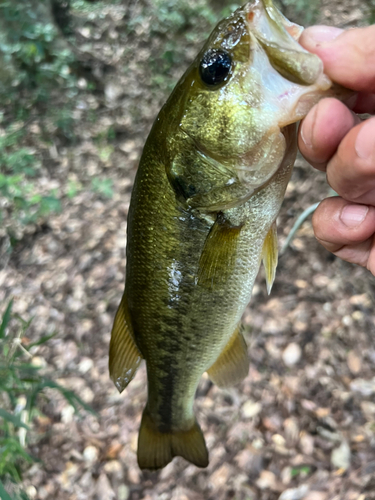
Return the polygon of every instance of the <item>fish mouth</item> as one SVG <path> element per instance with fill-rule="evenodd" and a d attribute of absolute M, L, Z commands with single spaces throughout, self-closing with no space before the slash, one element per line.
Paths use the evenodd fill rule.
<path fill-rule="evenodd" d="M 258 73 L 262 76 L 261 83 L 267 89 L 272 78 L 279 83 L 273 85 L 272 91 L 268 97 L 280 108 L 278 126 L 282 128 L 303 119 L 311 108 L 323 97 L 335 96 L 337 92 L 337 86 L 332 92 L 328 92 L 332 85 L 331 81 L 324 73 L 323 63 L 318 56 L 307 51 L 297 42 L 304 28 L 290 21 L 276 8 L 271 0 L 254 0 L 245 5 L 242 9 L 242 15 L 245 19 L 250 37 L 251 49 L 251 58 L 250 65 L 258 65 Z M 269 66 L 270 75 L 267 82 L 267 74 L 262 67 L 266 62 Z"/>

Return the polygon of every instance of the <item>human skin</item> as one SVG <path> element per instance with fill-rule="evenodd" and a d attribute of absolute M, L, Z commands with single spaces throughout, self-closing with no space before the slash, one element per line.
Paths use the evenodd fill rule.
<path fill-rule="evenodd" d="M 326 171 L 328 183 L 340 196 L 323 200 L 313 215 L 313 225 L 316 238 L 325 248 L 344 260 L 366 267 L 375 276 L 375 116 L 363 121 L 358 117 L 357 113 L 375 114 L 375 25 L 364 28 L 351 29 L 346 31 L 326 26 L 314 26 L 305 30 L 300 39 L 301 45 L 321 58 L 324 64 L 325 73 L 334 81 L 357 92 L 344 104 L 333 98 L 324 99 L 314 106 L 300 125 L 299 134 L 299 149 L 310 164 L 319 170 Z"/>

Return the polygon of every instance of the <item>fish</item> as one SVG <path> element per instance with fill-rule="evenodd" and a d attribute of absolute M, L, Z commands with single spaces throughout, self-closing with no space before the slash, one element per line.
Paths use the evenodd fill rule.
<path fill-rule="evenodd" d="M 205 371 L 218 387 L 227 387 L 238 383 L 247 376 L 249 369 L 247 349 L 241 326 L 241 317 L 250 300 L 255 279 L 262 261 L 265 268 L 267 291 L 271 291 L 278 259 L 276 221 L 291 174 L 297 151 L 297 124 L 322 97 L 332 95 L 332 83 L 324 73 L 321 60 L 301 47 L 297 41 L 303 28 L 287 20 L 270 0 L 251 0 L 218 24 L 191 65 L 181 78 L 158 115 L 145 144 L 134 184 L 128 216 L 125 290 L 113 324 L 109 353 L 109 374 L 120 393 L 131 382 L 142 360 L 146 360 L 148 396 L 139 431 L 137 457 L 140 469 L 161 469 L 179 455 L 199 467 L 207 467 L 209 458 L 203 434 L 194 413 L 194 398 L 200 378 Z"/>

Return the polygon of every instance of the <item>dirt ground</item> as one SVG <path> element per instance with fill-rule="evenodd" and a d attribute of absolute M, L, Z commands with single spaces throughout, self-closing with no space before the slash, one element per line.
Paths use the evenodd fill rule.
<path fill-rule="evenodd" d="M 208 445 L 211 462 L 203 471 L 178 458 L 160 472 L 142 474 L 136 463 L 137 434 L 146 397 L 146 381 L 144 365 L 121 396 L 108 377 L 108 349 L 111 325 L 122 293 L 125 267 L 126 221 L 133 180 L 147 132 L 167 94 L 166 87 L 151 92 L 149 62 L 151 50 L 148 34 L 152 18 L 146 18 L 134 37 L 124 34 L 124 23 L 139 13 L 137 4 L 108 6 L 79 28 L 81 49 L 94 52 L 95 57 L 112 65 L 110 74 L 102 75 L 104 93 L 96 97 L 91 94 L 77 104 L 77 119 L 88 109 L 96 110 L 96 121 L 83 123 L 79 142 L 73 145 L 56 144 L 44 154 L 45 182 L 62 190 L 68 179 L 84 186 L 74 197 L 64 197 L 62 214 L 51 216 L 44 224 L 26 232 L 0 274 L 0 302 L 15 297 L 14 310 L 27 319 L 35 317 L 27 334 L 32 340 L 53 332 L 59 333 L 45 345 L 33 349 L 33 360 L 60 383 L 74 390 L 97 411 L 98 417 L 83 413 L 79 418 L 60 395 L 52 391 L 41 405 L 44 415 L 34 420 L 30 450 L 39 460 L 24 477 L 30 499 L 81 500 L 256 500 L 375 500 L 375 279 L 364 270 L 336 259 L 316 243 L 309 220 L 303 224 L 291 246 L 281 258 L 272 294 L 268 298 L 262 271 L 244 318 L 251 368 L 247 378 L 232 390 L 219 390 L 204 375 L 196 397 L 196 412 Z M 325 177 L 298 158 L 278 222 L 281 244 L 301 211 L 328 194 Z M 325 1 L 320 12 L 320 22 L 348 28 L 366 23 L 365 3 L 359 0 Z M 92 176 L 113 180 L 112 199 L 84 188 Z M 174 72 L 179 76 L 197 48 L 189 45 Z M 111 126 L 115 136 L 109 154 L 106 143 L 96 139 Z"/>

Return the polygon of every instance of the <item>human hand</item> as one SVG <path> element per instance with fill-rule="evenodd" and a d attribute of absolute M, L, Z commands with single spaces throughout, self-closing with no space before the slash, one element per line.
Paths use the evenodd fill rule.
<path fill-rule="evenodd" d="M 315 235 L 324 247 L 342 259 L 367 267 L 375 276 L 375 116 L 362 122 L 355 113 L 365 113 L 374 114 L 375 109 L 375 26 L 353 29 L 346 31 L 326 26 L 315 26 L 307 29 L 301 34 L 300 42 L 303 47 L 319 56 L 323 61 L 326 74 L 334 81 L 357 92 L 355 96 L 347 103 L 348 107 L 336 99 L 328 98 L 321 101 L 311 110 L 301 124 L 299 132 L 299 147 L 302 154 L 314 167 L 327 173 L 328 184 L 338 193 L 339 197 L 328 198 L 321 203 L 314 213 L 313 224 Z"/>

